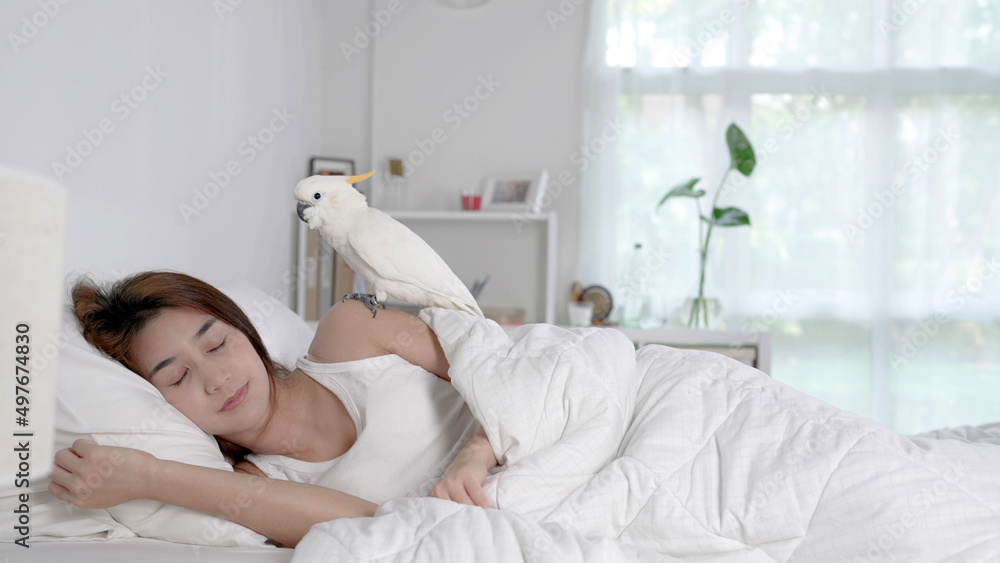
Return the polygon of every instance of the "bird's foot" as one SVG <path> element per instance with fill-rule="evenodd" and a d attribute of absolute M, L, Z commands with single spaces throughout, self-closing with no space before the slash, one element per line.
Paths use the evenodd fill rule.
<path fill-rule="evenodd" d="M 351 293 L 346 295 L 342 298 L 342 302 L 350 299 L 362 302 L 373 314 L 373 318 L 376 316 L 378 307 L 384 309 L 385 307 L 384 303 L 378 301 L 375 295 L 359 293 Z"/>

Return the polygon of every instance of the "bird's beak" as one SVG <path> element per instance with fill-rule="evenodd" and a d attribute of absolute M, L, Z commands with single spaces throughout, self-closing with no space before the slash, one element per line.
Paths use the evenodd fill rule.
<path fill-rule="evenodd" d="M 313 206 L 312 204 L 307 202 L 299 201 L 297 205 L 297 214 L 300 219 L 304 222 L 308 222 L 304 214 L 305 210 Z"/>

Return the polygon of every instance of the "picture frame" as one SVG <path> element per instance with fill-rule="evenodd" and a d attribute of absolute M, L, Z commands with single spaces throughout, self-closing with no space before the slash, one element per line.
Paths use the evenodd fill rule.
<path fill-rule="evenodd" d="M 354 175 L 355 165 L 354 160 L 332 157 L 311 157 L 309 164 L 309 176 L 316 175 L 339 175 L 350 176 Z"/>
<path fill-rule="evenodd" d="M 483 192 L 482 209 L 490 211 L 518 211 L 530 214 L 537 214 L 541 212 L 542 203 L 548 180 L 548 170 L 530 172 L 492 175 L 485 178 Z"/>

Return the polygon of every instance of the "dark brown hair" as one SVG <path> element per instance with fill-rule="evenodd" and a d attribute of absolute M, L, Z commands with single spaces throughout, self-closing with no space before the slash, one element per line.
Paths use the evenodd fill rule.
<path fill-rule="evenodd" d="M 133 275 L 113 282 L 104 289 L 85 277 L 77 281 L 71 291 L 74 313 L 86 341 L 136 374 L 142 374 L 134 359 L 135 340 L 147 323 L 157 317 L 164 307 L 185 307 L 195 309 L 212 316 L 234 327 L 247 336 L 263 363 L 268 374 L 271 390 L 270 397 L 272 412 L 275 402 L 275 379 L 288 377 L 289 371 L 271 359 L 257 331 L 247 316 L 234 301 L 213 286 L 186 274 L 167 271 L 151 271 Z M 221 451 L 236 463 L 242 460 L 252 450 L 217 437 Z"/>

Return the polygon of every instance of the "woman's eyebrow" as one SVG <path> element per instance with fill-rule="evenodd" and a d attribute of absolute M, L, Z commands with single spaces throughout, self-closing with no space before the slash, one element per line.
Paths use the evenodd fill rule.
<path fill-rule="evenodd" d="M 176 358 L 174 355 L 158 363 L 151 371 L 148 377 L 151 380 L 156 373 L 162 369 L 170 365 Z M 193 340 L 196 340 L 203 336 L 218 319 L 212 318 L 205 322 L 193 336 Z"/>
<path fill-rule="evenodd" d="M 218 319 L 212 318 L 205 322 L 195 334 L 193 339 L 196 340 L 205 334 L 209 329 L 216 321 Z"/>

